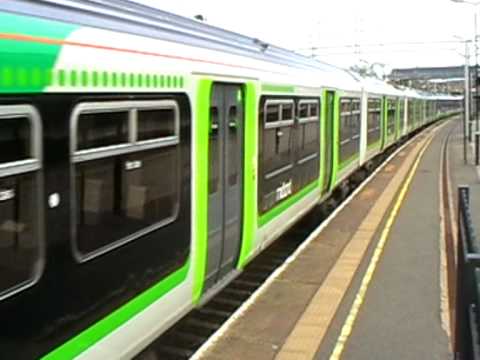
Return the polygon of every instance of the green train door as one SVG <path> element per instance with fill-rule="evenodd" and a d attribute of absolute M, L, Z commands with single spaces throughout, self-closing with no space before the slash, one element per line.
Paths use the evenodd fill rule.
<path fill-rule="evenodd" d="M 382 96 L 381 103 L 381 143 L 380 148 L 382 151 L 385 147 L 387 143 L 388 122 L 388 109 L 387 98 L 384 96 Z"/>
<path fill-rule="evenodd" d="M 208 246 L 207 269 L 205 287 L 206 291 L 213 286 L 234 269 L 240 252 L 242 229 L 243 168 L 244 110 L 242 91 L 242 85 L 214 83 L 212 87 L 210 109 L 209 154 L 208 194 Z"/>
<path fill-rule="evenodd" d="M 331 180 L 333 169 L 333 134 L 334 118 L 335 96 L 335 91 L 326 91 L 326 108 L 325 115 L 326 113 L 325 122 L 325 134 L 324 139 L 325 143 L 324 150 L 324 162 L 323 164 L 324 168 L 323 185 L 322 194 L 327 193 L 331 186 Z"/>

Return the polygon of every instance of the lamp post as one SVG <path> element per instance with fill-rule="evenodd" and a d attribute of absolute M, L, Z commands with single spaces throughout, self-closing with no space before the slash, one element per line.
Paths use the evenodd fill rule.
<path fill-rule="evenodd" d="M 478 141 L 480 132 L 479 105 L 479 99 L 480 92 L 479 86 L 478 59 L 478 49 L 477 42 L 478 38 L 477 33 L 478 33 L 477 28 L 477 12 L 475 8 L 474 14 L 474 40 L 475 64 L 475 74 L 474 72 L 475 80 L 475 108 L 472 107 L 472 112 L 474 113 L 475 127 L 475 132 L 478 136 L 475 136 L 476 143 L 475 144 L 475 153 L 477 154 L 479 151 L 479 146 Z M 468 123 L 468 136 L 470 141 L 472 141 L 472 135 L 470 117 L 470 104 L 469 99 L 465 101 L 465 106 L 468 106 L 465 111 L 465 115 Z M 470 98 L 469 91 L 471 87 L 469 86 L 470 78 L 470 74 L 468 73 L 468 69 L 465 70 L 466 87 L 466 91 L 465 96 Z M 462 3 L 474 6 L 476 8 L 479 4 L 480 6 L 480 1 L 458 0 L 451 0 L 457 3 Z M 466 56 L 468 50 L 466 47 Z M 473 100 L 472 103 L 473 106 Z"/>
<path fill-rule="evenodd" d="M 464 130 L 463 143 L 464 163 L 467 164 L 467 140 L 471 138 L 471 128 L 469 119 L 470 117 L 470 86 L 469 82 L 470 78 L 469 67 L 469 57 L 470 59 L 469 50 L 469 46 L 470 40 L 465 40 L 458 36 L 453 36 L 458 39 L 465 44 L 465 54 L 458 53 L 465 59 L 464 72 L 465 85 L 464 86 L 464 119 L 463 124 Z"/>
<path fill-rule="evenodd" d="M 464 68 L 465 86 L 465 92 L 464 99 L 465 103 L 464 122 L 464 137 L 463 141 L 464 151 L 464 159 L 465 165 L 468 161 L 467 156 L 467 137 L 471 142 L 471 133 L 472 131 L 470 119 L 470 83 L 469 60 L 469 42 L 468 39 L 465 43 L 465 64 Z"/>

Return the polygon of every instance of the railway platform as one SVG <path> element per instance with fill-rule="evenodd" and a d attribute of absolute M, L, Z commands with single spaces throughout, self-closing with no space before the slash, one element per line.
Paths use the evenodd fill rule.
<path fill-rule="evenodd" d="M 476 168 L 463 162 L 461 117 L 455 117 L 436 126 L 426 129 L 400 148 L 326 220 L 309 237 L 286 262 L 271 275 L 268 279 L 196 353 L 193 359 L 427 359 L 452 359 L 452 274 L 453 244 L 456 230 L 454 221 L 457 184 L 468 184 L 472 188 L 472 214 L 480 214 L 480 186 Z"/>

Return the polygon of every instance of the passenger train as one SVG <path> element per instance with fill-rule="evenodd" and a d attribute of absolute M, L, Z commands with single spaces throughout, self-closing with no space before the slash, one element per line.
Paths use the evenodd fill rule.
<path fill-rule="evenodd" d="M 305 214 L 343 186 L 358 169 L 368 168 L 374 158 L 425 125 L 456 110 L 459 99 L 398 89 L 379 81 L 362 79 L 342 69 L 294 53 L 251 38 L 123 0 L 5 0 L 0 3 L 0 319 L 0 359 L 108 359 L 133 357 L 185 314 L 208 299 L 239 274 L 250 261 Z"/>

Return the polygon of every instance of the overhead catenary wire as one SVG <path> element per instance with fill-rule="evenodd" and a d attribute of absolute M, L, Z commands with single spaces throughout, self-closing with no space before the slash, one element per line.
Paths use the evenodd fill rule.
<path fill-rule="evenodd" d="M 432 41 L 424 40 L 422 41 L 414 41 L 394 42 L 390 42 L 370 43 L 364 44 L 358 43 L 352 44 L 336 45 L 314 46 L 303 48 L 298 49 L 298 51 L 307 51 L 329 49 L 341 49 L 348 48 L 367 47 L 375 47 L 398 46 L 405 45 L 412 46 L 416 46 L 438 44 L 458 44 L 464 42 L 459 40 L 436 40 Z"/>
<path fill-rule="evenodd" d="M 434 51 L 443 52 L 447 52 L 456 51 L 459 49 L 453 48 L 443 48 L 427 47 L 429 48 L 417 49 L 398 49 L 370 50 L 372 51 L 366 50 L 361 51 L 365 54 L 379 54 L 400 53 L 407 53 L 430 52 Z M 342 55 L 354 55 L 356 52 L 352 49 L 351 51 L 345 52 L 324 52 L 316 54 L 313 54 L 313 57 L 321 56 Z"/>

